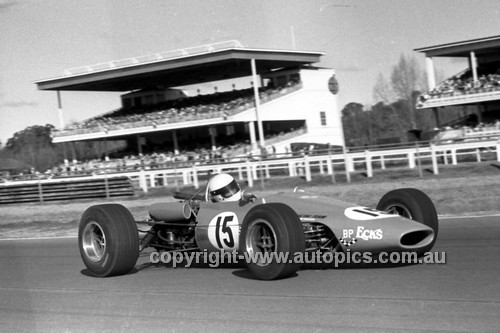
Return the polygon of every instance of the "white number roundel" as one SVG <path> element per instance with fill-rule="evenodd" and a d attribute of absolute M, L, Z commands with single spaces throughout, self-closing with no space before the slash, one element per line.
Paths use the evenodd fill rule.
<path fill-rule="evenodd" d="M 209 240 L 213 246 L 219 249 L 230 250 L 234 250 L 238 248 L 239 238 L 239 225 L 237 216 L 232 212 L 224 212 L 215 216 L 210 222 L 208 228 L 208 236 Z"/>
<path fill-rule="evenodd" d="M 352 207 L 345 209 L 344 213 L 346 217 L 347 217 L 354 220 L 372 220 L 393 217 L 393 214 L 391 214 L 373 209 L 365 207 Z"/>

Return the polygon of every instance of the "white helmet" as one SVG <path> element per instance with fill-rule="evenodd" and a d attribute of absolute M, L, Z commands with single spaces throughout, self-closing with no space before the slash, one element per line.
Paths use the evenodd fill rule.
<path fill-rule="evenodd" d="M 209 183 L 208 190 L 212 201 L 216 202 L 225 201 L 239 201 L 241 198 L 241 189 L 237 182 L 231 175 L 227 174 L 217 174 L 211 178 Z"/>

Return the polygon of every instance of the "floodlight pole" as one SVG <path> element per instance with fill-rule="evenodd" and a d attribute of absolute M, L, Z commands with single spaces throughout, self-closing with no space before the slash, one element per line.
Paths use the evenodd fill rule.
<path fill-rule="evenodd" d="M 256 63 L 255 58 L 252 58 L 251 61 L 252 76 L 254 93 L 255 103 L 255 110 L 257 123 L 258 127 L 258 131 L 260 144 L 260 148 L 264 148 L 265 144 L 263 128 L 259 113 L 260 109 L 260 99 L 259 95 L 257 78 Z"/>
<path fill-rule="evenodd" d="M 61 94 L 59 90 L 57 90 L 58 109 L 59 127 L 60 131 L 64 129 L 64 124 L 63 111 L 62 107 Z"/>
<path fill-rule="evenodd" d="M 61 94 L 59 90 L 57 90 L 58 113 L 59 123 L 59 129 L 62 131 L 64 128 L 64 122 L 62 105 Z M 66 144 L 64 143 L 62 144 L 63 152 L 63 156 L 65 163 L 65 165 L 68 161 L 67 159 Z"/>

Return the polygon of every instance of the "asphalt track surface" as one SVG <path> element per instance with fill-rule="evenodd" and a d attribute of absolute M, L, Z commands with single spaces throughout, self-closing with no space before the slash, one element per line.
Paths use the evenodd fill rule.
<path fill-rule="evenodd" d="M 188 268 L 176 268 L 149 264 L 149 257 L 141 257 L 136 268 L 130 275 L 108 278 L 96 278 L 89 276 L 79 255 L 76 238 L 0 241 L 0 330 L 4 332 L 128 331 L 209 332 L 215 331 L 326 332 L 419 332 L 426 331 L 457 332 L 500 332 L 500 216 L 441 219 L 439 238 L 433 250 L 446 253 L 446 264 L 388 265 L 347 265 L 338 268 L 310 267 L 287 279 L 275 281 L 261 281 L 253 279 L 243 264 L 220 268 L 210 268 L 206 265 Z"/>

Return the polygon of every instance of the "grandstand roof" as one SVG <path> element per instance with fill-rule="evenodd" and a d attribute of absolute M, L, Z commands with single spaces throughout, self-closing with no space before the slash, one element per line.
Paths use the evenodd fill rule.
<path fill-rule="evenodd" d="M 471 51 L 474 51 L 476 56 L 496 55 L 500 54 L 500 36 L 492 36 L 483 38 L 467 40 L 459 42 L 450 43 L 414 49 L 413 51 L 425 53 L 427 57 L 435 57 L 439 56 L 448 57 L 469 57 Z"/>
<path fill-rule="evenodd" d="M 141 57 L 119 60 L 67 70 L 64 76 L 35 82 L 40 90 L 105 91 L 130 91 L 138 89 L 162 87 L 166 88 L 248 76 L 252 74 L 250 60 L 256 59 L 257 74 L 281 68 L 294 67 L 319 62 L 323 52 L 260 49 L 244 48 L 238 43 L 217 49 L 214 44 L 190 49 L 178 50 Z"/>

